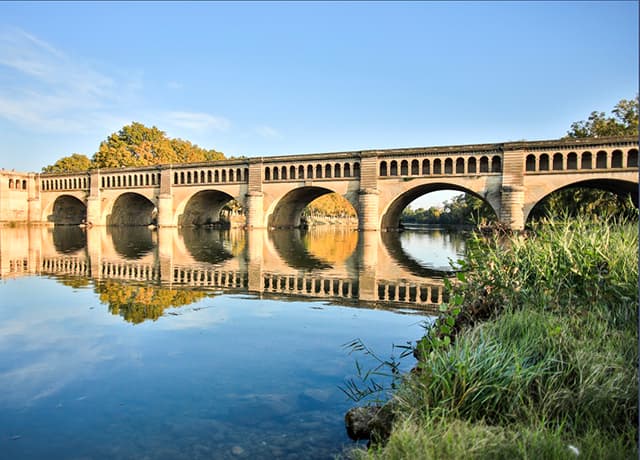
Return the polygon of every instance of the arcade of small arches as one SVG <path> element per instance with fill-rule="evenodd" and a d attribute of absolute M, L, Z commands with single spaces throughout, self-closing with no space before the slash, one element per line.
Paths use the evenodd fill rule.
<path fill-rule="evenodd" d="M 22 179 L 17 179 L 9 178 L 8 183 L 8 188 L 12 190 L 27 190 L 27 180 Z"/>
<path fill-rule="evenodd" d="M 264 168 L 264 181 L 319 179 L 344 178 L 356 178 L 360 177 L 360 162 L 338 162 L 336 163 L 314 164 L 298 165 L 268 166 Z"/>
<path fill-rule="evenodd" d="M 495 155 L 491 157 L 485 155 L 478 157 L 474 156 L 460 157 L 455 158 L 455 163 L 453 158 L 417 159 L 381 161 L 379 167 L 379 176 L 383 177 L 392 176 L 406 176 L 456 174 L 500 173 L 502 169 L 502 161 L 500 155 Z"/>
<path fill-rule="evenodd" d="M 607 169 L 630 168 L 638 167 L 638 149 L 629 149 L 626 153 L 619 149 L 611 151 L 599 150 L 594 154 L 590 151 L 584 151 L 579 154 L 573 151 L 567 153 L 557 152 L 552 154 L 548 153 L 531 154 L 527 155 L 525 163 L 525 169 L 526 173 L 535 172 L 562 171 L 569 170 Z"/>

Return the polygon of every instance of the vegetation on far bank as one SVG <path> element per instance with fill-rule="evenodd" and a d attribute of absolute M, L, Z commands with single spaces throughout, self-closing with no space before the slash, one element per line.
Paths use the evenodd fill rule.
<path fill-rule="evenodd" d="M 452 286 L 450 304 L 416 347 L 418 362 L 413 372 L 406 376 L 393 397 L 396 418 L 389 439 L 367 451 L 354 451 L 355 458 L 405 459 L 516 458 L 637 458 L 638 382 L 638 222 L 584 217 L 542 221 L 527 234 L 475 236 L 469 244 L 458 282 Z"/>

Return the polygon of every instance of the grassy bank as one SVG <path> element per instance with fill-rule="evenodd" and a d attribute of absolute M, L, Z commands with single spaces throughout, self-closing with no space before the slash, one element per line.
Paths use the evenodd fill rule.
<path fill-rule="evenodd" d="M 452 288 L 452 304 L 418 346 L 419 363 L 394 395 L 396 414 L 392 435 L 384 445 L 352 454 L 358 458 L 404 459 L 513 458 L 637 458 L 638 379 L 638 224 L 584 219 L 542 223 L 529 234 L 487 238 L 477 237 L 470 243 L 459 284 Z"/>

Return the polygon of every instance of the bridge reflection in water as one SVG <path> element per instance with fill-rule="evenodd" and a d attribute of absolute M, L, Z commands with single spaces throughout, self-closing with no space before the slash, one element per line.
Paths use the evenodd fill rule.
<path fill-rule="evenodd" d="M 164 308 L 189 304 L 188 299 L 176 293 L 180 290 L 203 290 L 214 296 L 216 291 L 250 293 L 260 296 L 295 297 L 312 297 L 371 307 L 410 307 L 431 310 L 444 301 L 443 280 L 447 272 L 429 268 L 404 251 L 400 233 L 359 232 L 345 228 L 317 228 L 306 231 L 294 230 L 221 230 L 209 228 L 162 228 L 155 230 L 138 227 L 94 227 L 85 229 L 72 226 L 0 228 L 0 277 L 5 278 L 31 274 L 57 277 L 66 284 L 79 285 L 93 282 L 112 310 L 121 311 L 125 304 L 138 303 L 154 311 L 145 317 L 158 317 Z M 464 246 L 461 236 L 457 241 L 458 253 Z M 119 291 L 119 296 L 111 295 L 112 291 Z"/>

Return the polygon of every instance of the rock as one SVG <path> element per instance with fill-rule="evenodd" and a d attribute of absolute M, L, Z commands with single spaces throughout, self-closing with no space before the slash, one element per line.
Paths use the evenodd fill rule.
<path fill-rule="evenodd" d="M 232 454 L 238 456 L 239 456 L 243 455 L 245 451 L 244 450 L 242 447 L 238 446 L 234 446 L 231 450 Z"/>
<path fill-rule="evenodd" d="M 389 436 L 391 431 L 394 415 L 393 408 L 391 402 L 381 406 L 372 406 L 356 407 L 349 410 L 345 416 L 345 422 L 347 433 L 352 440 L 363 440 L 365 439 L 377 442 L 386 440 Z"/>

